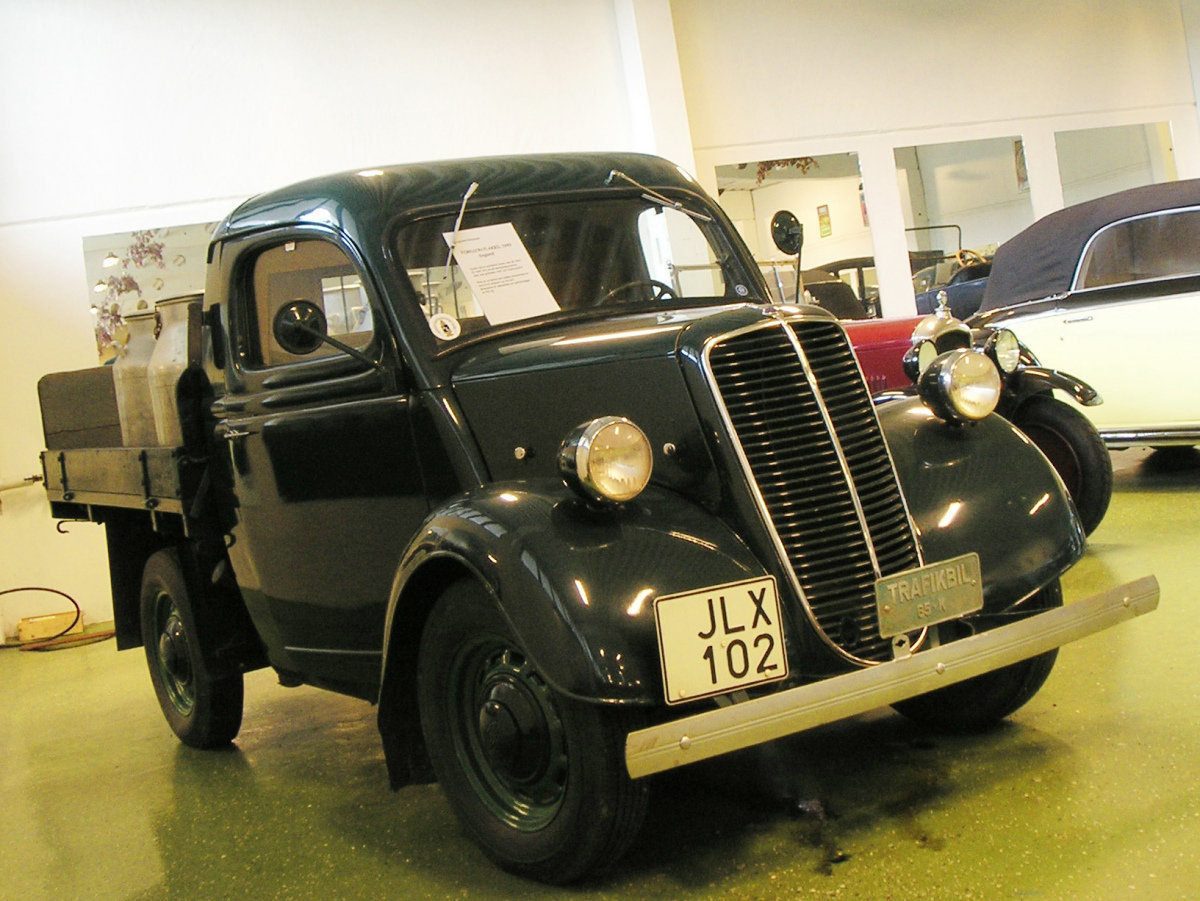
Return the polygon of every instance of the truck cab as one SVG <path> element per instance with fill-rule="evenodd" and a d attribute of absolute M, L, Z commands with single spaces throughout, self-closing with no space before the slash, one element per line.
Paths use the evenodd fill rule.
<path fill-rule="evenodd" d="M 994 410 L 1000 390 L 993 363 L 969 347 L 943 354 L 924 394 L 876 408 L 842 325 L 819 307 L 776 304 L 730 221 L 694 180 L 663 159 L 628 153 L 466 159 L 341 173 L 251 198 L 213 233 L 198 354 L 177 386 L 184 444 L 163 448 L 48 448 L 42 459 L 54 515 L 86 517 L 107 525 L 120 647 L 144 646 L 163 713 L 183 742 L 208 747 L 233 741 L 241 722 L 242 672 L 269 664 L 285 684 L 313 684 L 376 703 L 392 787 L 436 777 L 465 829 L 501 867 L 549 882 L 568 882 L 612 865 L 637 834 L 652 774 L 888 703 L 929 726 L 981 729 L 1027 702 L 1051 671 L 1056 646 L 1155 606 L 1153 580 L 1066 609 L 1057 580 L 1085 549 L 1078 515 L 1046 458 Z"/>

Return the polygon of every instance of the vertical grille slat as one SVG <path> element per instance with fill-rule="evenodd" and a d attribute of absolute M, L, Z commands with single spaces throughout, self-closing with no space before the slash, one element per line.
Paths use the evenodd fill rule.
<path fill-rule="evenodd" d="M 866 387 L 843 330 L 834 321 L 794 319 L 720 338 L 710 346 L 707 357 L 710 379 L 740 447 L 747 477 L 757 490 L 763 512 L 773 528 L 814 624 L 833 645 L 855 660 L 877 663 L 891 658 L 891 641 L 879 638 L 874 596 L 874 579 L 917 566 L 921 560 L 889 455 Z"/>

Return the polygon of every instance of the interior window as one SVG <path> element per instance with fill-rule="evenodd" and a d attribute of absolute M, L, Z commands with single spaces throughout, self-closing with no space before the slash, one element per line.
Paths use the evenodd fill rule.
<path fill-rule="evenodd" d="M 1090 288 L 1163 278 L 1200 274 L 1200 209 L 1184 209 L 1144 216 L 1112 224 L 1096 234 L 1085 251 L 1075 285 L 1076 289 Z"/>
<path fill-rule="evenodd" d="M 275 341 L 272 327 L 276 313 L 286 304 L 298 300 L 310 302 L 320 308 L 324 314 L 328 334 L 356 348 L 367 347 L 374 336 L 373 317 L 367 294 L 358 271 L 340 248 L 328 242 L 312 239 L 292 241 L 271 248 L 259 255 L 254 264 L 253 284 L 255 319 L 251 355 L 256 365 L 268 366 L 343 353 L 329 344 L 321 344 L 312 353 L 301 356 L 288 352 Z"/>

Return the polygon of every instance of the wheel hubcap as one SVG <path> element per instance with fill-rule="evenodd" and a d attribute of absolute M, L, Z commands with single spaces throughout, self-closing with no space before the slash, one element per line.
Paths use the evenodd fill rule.
<path fill-rule="evenodd" d="M 513 648 L 492 641 L 468 649 L 459 657 L 458 678 L 451 678 L 447 700 L 456 711 L 452 719 L 458 753 L 466 774 L 494 816 L 513 827 L 527 832 L 541 828 L 553 819 L 561 805 L 566 789 L 567 759 L 565 732 L 551 692 L 525 657 Z"/>
<path fill-rule="evenodd" d="M 485 694 L 479 717 L 479 732 L 483 753 L 488 763 L 500 778 L 515 783 L 523 783 L 534 779 L 546 769 L 548 746 L 548 724 L 536 697 L 523 684 L 502 676 Z"/>
<path fill-rule="evenodd" d="M 157 643 L 157 658 L 166 692 L 176 710 L 185 715 L 189 714 L 194 704 L 194 677 L 185 629 L 175 606 L 168 595 L 159 596 L 157 606 L 160 625 Z"/>

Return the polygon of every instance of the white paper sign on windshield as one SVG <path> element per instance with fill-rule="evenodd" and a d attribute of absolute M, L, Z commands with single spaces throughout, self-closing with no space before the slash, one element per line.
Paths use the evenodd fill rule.
<path fill-rule="evenodd" d="M 444 240 L 453 248 L 454 256 L 489 323 L 495 325 L 556 312 L 560 309 L 511 222 L 506 222 L 445 233 Z"/>

